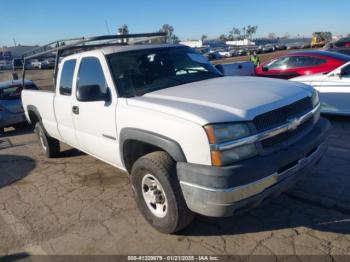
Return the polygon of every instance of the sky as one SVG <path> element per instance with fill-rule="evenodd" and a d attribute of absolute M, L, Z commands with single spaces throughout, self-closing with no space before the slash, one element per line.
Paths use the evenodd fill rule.
<path fill-rule="evenodd" d="M 127 0 L 19 0 L 15 1 L 1 0 L 0 45 L 13 45 L 14 41 L 23 45 L 42 44 L 55 40 L 69 37 L 88 36 L 115 33 L 122 24 L 127 24 L 131 33 L 153 32 L 159 30 L 162 25 L 167 23 L 173 26 L 175 30 L 175 34 L 183 40 L 190 39 L 198 39 L 204 34 L 211 38 L 215 38 L 224 33 L 228 33 L 233 27 L 241 28 L 248 25 L 258 25 L 256 37 L 266 37 L 270 32 L 282 37 L 286 32 L 293 36 L 311 36 L 312 32 L 319 31 L 329 31 L 336 35 L 347 35 L 350 31 L 350 21 L 349 16 L 350 0 L 215 0 Z"/>

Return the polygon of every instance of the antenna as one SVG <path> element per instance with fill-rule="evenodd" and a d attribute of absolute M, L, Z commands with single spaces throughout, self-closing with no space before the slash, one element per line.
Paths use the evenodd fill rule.
<path fill-rule="evenodd" d="M 110 34 L 110 30 L 107 20 L 104 21 L 106 26 L 107 32 L 109 34 Z"/>

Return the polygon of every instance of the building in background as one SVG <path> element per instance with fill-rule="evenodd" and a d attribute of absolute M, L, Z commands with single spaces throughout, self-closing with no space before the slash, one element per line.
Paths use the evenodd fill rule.
<path fill-rule="evenodd" d="M 186 41 L 180 41 L 180 44 L 188 46 L 192 48 L 199 48 L 203 47 L 203 41 L 201 40 L 188 40 Z"/>
<path fill-rule="evenodd" d="M 21 58 L 24 53 L 30 51 L 30 50 L 39 47 L 37 46 L 28 46 L 16 45 L 18 46 L 8 47 L 0 47 L 0 60 L 8 60 L 16 58 Z"/>

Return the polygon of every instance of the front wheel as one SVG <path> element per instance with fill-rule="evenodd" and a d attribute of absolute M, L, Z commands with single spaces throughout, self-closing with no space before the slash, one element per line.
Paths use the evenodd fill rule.
<path fill-rule="evenodd" d="M 58 140 L 47 135 L 42 125 L 41 125 L 38 121 L 35 126 L 35 131 L 38 137 L 39 141 L 39 142 L 46 157 L 51 158 L 52 158 L 58 155 L 60 151 L 60 145 Z"/>
<path fill-rule="evenodd" d="M 131 181 L 136 200 L 140 210 L 145 219 L 155 228 L 159 231 L 165 233 L 174 233 L 186 227 L 192 222 L 194 215 L 188 208 L 183 197 L 176 173 L 176 163 L 166 152 L 158 151 L 146 155 L 137 160 L 133 166 L 131 174 Z"/>

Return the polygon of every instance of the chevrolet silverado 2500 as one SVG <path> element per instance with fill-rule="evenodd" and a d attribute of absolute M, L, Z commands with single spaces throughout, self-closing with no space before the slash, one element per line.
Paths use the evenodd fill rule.
<path fill-rule="evenodd" d="M 317 91 L 305 84 L 280 80 L 249 77 L 224 77 L 203 57 L 190 48 L 179 45 L 162 44 L 158 45 L 133 45 L 101 47 L 89 51 L 77 52 L 63 58 L 58 67 L 55 92 L 23 90 L 22 97 L 26 116 L 29 122 L 34 126 L 44 153 L 50 158 L 58 155 L 61 141 L 127 172 L 141 213 L 149 223 L 161 232 L 173 233 L 187 226 L 192 220 L 195 213 L 213 217 L 231 216 L 238 210 L 254 207 L 263 201 L 277 195 L 293 186 L 299 177 L 305 175 L 320 159 L 327 147 L 327 137 L 330 125 L 326 119 L 320 118 L 320 105 Z"/>

